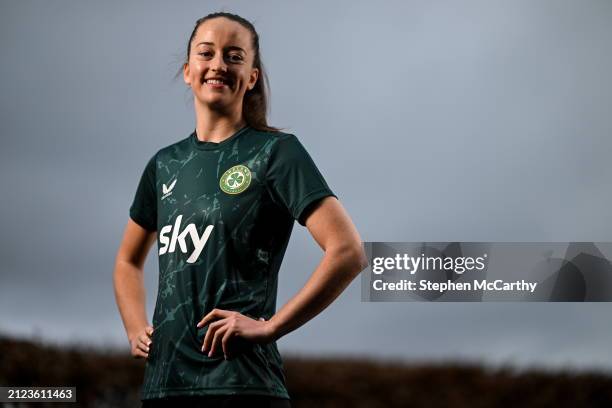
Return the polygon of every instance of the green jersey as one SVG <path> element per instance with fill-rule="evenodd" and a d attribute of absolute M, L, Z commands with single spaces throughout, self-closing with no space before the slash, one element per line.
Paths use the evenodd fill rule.
<path fill-rule="evenodd" d="M 236 311 L 255 319 L 262 317 L 268 320 L 275 314 L 278 274 L 295 220 L 303 225 L 315 202 L 327 196 L 336 196 L 330 189 L 310 156 L 294 134 L 258 131 L 246 126 L 219 143 L 199 141 L 194 130 L 188 137 L 159 150 L 148 162 L 141 177 L 130 211 L 130 217 L 145 229 L 157 232 L 159 272 L 159 287 L 153 319 L 152 345 L 146 363 L 141 399 L 150 399 L 176 395 L 255 394 L 289 398 L 281 358 L 276 343 L 258 344 L 238 338 L 239 350 L 231 359 L 225 360 L 221 349 L 211 358 L 200 350 L 208 327 L 196 328 L 197 323 L 214 308 Z"/>

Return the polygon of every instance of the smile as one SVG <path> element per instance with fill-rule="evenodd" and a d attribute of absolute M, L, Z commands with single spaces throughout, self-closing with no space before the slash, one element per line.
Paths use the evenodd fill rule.
<path fill-rule="evenodd" d="M 205 82 L 206 84 L 214 88 L 221 88 L 225 86 L 229 87 L 231 83 L 230 81 L 222 79 L 216 78 L 206 79 Z"/>

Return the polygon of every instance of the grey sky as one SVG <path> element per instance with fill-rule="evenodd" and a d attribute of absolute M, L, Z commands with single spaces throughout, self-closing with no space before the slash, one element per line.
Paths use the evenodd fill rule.
<path fill-rule="evenodd" d="M 301 2 L 151 2 L 3 1 L 0 16 L 0 113 L 3 241 L 0 250 L 0 330 L 58 341 L 79 340 L 128 346 L 112 291 L 112 266 L 138 180 L 148 158 L 158 149 L 187 136 L 195 126 L 191 95 L 181 80 L 172 80 L 196 18 L 220 9 L 241 14 L 256 24 L 272 90 L 271 123 L 297 134 L 348 211 L 366 241 L 612 241 L 611 161 L 612 101 L 612 3 L 605 1 Z M 338 300 L 314 320 L 278 341 L 280 351 L 409 359 L 469 359 L 493 363 L 612 368 L 610 309 L 609 304 L 506 304 L 360 303 L 360 282 L 357 278 Z M 323 255 L 306 230 L 297 223 L 279 277 L 279 308 L 302 286 Z M 151 319 L 157 287 L 157 260 L 153 250 L 147 262 L 148 313 Z"/>

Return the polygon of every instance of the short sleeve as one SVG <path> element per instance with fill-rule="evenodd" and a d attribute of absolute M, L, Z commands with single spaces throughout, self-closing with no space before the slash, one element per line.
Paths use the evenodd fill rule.
<path fill-rule="evenodd" d="M 156 153 L 147 163 L 139 181 L 133 201 L 129 211 L 130 218 L 144 228 L 150 231 L 157 231 L 157 215 L 156 178 Z"/>
<path fill-rule="evenodd" d="M 266 182 L 273 200 L 280 206 L 284 207 L 298 223 L 304 226 L 305 221 L 316 202 L 327 196 L 337 197 L 330 188 L 309 154 L 295 135 L 287 134 L 280 137 L 272 148 L 266 175 Z"/>

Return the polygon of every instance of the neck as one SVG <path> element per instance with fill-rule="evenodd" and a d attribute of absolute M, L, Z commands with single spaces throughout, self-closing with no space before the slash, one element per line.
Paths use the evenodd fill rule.
<path fill-rule="evenodd" d="M 196 101 L 195 105 L 196 121 L 196 135 L 200 141 L 211 142 L 218 143 L 228 138 L 233 134 L 246 125 L 246 121 L 242 118 L 242 107 L 225 112 L 212 110 L 207 106 L 203 106 Z"/>

